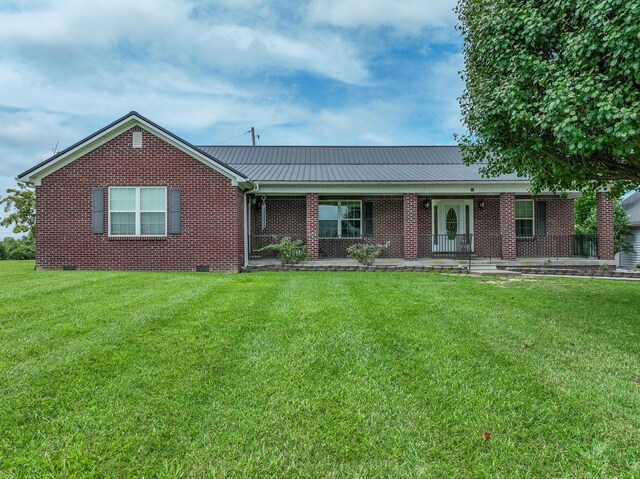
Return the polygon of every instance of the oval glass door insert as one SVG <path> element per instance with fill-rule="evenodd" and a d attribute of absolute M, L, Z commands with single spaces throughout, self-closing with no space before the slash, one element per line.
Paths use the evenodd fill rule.
<path fill-rule="evenodd" d="M 449 208 L 446 217 L 446 228 L 447 236 L 449 240 L 455 240 L 458 230 L 458 220 L 456 212 L 454 208 Z"/>

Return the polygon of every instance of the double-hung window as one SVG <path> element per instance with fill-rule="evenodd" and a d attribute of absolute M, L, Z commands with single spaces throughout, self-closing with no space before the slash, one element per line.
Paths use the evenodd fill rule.
<path fill-rule="evenodd" d="M 319 203 L 319 236 L 326 238 L 339 238 L 360 237 L 362 234 L 362 202 L 350 200 L 348 201 L 323 201 Z"/>
<path fill-rule="evenodd" d="M 515 204 L 516 214 L 516 236 L 519 237 L 534 236 L 534 204 L 533 200 L 516 200 Z"/>
<path fill-rule="evenodd" d="M 166 236 L 167 208 L 167 192 L 165 187 L 109 187 L 109 235 L 114 236 Z"/>

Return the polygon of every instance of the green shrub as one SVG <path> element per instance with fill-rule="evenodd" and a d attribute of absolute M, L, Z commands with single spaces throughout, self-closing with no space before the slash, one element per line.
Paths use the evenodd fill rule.
<path fill-rule="evenodd" d="M 5 238 L 0 244 L 0 259 L 15 260 L 31 260 L 35 259 L 35 245 L 33 240 L 27 236 L 18 239 L 11 237 Z"/>
<path fill-rule="evenodd" d="M 360 243 L 350 246 L 347 250 L 348 256 L 357 260 L 361 264 L 367 266 L 371 266 L 379 255 L 390 246 L 390 242 L 388 241 L 384 244 L 370 244 Z"/>
<path fill-rule="evenodd" d="M 307 258 L 306 247 L 301 240 L 293 240 L 289 237 L 283 237 L 280 242 L 270 244 L 256 250 L 257 252 L 268 251 L 276 251 L 278 254 L 278 258 L 282 264 L 297 264 L 302 262 Z"/>

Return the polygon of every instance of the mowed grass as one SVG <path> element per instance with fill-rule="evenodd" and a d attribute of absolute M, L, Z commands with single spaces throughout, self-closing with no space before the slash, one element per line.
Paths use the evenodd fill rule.
<path fill-rule="evenodd" d="M 318 477 L 640 477 L 640 283 L 555 278 L 510 280 L 417 273 L 276 273 L 228 275 L 178 273 L 54 272 L 34 271 L 32 262 L 0 262 L 0 477 Z M 489 442 L 481 440 L 484 430 L 492 434 Z"/>

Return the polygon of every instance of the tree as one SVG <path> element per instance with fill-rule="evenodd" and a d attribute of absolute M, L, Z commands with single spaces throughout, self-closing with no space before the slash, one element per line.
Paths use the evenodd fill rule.
<path fill-rule="evenodd" d="M 35 259 L 35 246 L 33 238 L 26 236 L 18 239 L 9 237 L 0 242 L 0 259 L 15 260 L 30 260 Z"/>
<path fill-rule="evenodd" d="M 35 237 L 35 191 L 25 183 L 18 182 L 18 188 L 10 188 L 6 190 L 7 194 L 4 198 L 0 197 L 0 205 L 4 205 L 4 212 L 8 214 L 6 217 L 0 220 L 0 225 L 9 227 L 13 226 L 13 233 L 26 233 L 31 240 Z"/>
<path fill-rule="evenodd" d="M 574 201 L 574 216 L 575 232 L 578 234 L 584 234 L 595 235 L 597 232 L 597 217 L 596 196 L 593 194 L 587 194 Z M 624 208 L 620 203 L 620 198 L 616 198 L 614 205 L 614 217 L 615 253 L 622 251 L 629 252 L 633 251 L 632 246 L 626 241 L 626 237 L 630 232 L 628 217 Z"/>
<path fill-rule="evenodd" d="M 460 20 L 458 27 L 464 41 L 465 70 L 462 74 L 466 89 L 460 100 L 463 118 L 469 133 L 458 138 L 467 164 L 487 163 L 482 172 L 488 177 L 514 172 L 531 178 L 534 190 L 577 190 L 592 191 L 611 185 L 614 196 L 640 186 L 640 5 L 637 0 L 460 0 L 456 10 Z"/>

